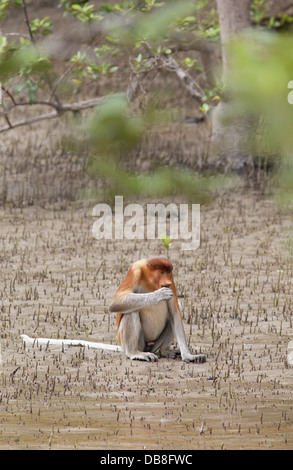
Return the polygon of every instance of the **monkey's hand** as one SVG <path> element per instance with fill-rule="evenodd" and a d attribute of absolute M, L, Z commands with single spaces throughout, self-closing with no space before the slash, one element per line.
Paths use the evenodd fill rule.
<path fill-rule="evenodd" d="M 154 292 L 155 297 L 157 302 L 159 302 L 163 300 L 170 300 L 173 296 L 173 292 L 170 288 L 166 287 L 162 287 Z"/>

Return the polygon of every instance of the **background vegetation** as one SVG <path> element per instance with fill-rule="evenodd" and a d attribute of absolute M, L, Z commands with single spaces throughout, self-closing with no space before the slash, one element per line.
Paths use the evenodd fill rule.
<path fill-rule="evenodd" d="M 97 189 L 131 194 L 182 194 L 204 201 L 213 186 L 223 185 L 226 180 L 211 175 L 235 171 L 255 176 L 263 183 L 268 181 L 263 169 L 274 166 L 285 156 L 286 170 L 277 181 L 289 201 L 291 197 L 291 139 L 292 109 L 287 101 L 288 85 L 293 76 L 292 63 L 290 3 L 261 0 L 234 2 L 231 9 L 228 1 L 161 2 L 156 0 L 115 2 L 65 1 L 50 3 L 51 16 L 37 17 L 37 6 L 46 10 L 46 2 L 30 3 L 24 0 L 1 0 L 0 75 L 2 86 L 0 133 L 6 134 L 21 126 L 37 128 L 44 122 L 55 119 L 62 123 L 63 134 L 59 137 L 63 154 L 76 155 L 83 158 L 83 169 L 88 175 L 99 176 L 99 182 L 83 192 L 93 197 Z M 155 155 L 145 155 L 145 142 L 157 143 Z M 179 134 L 180 148 L 165 139 L 172 134 Z M 184 161 L 190 147 L 190 138 L 193 142 L 191 155 Z M 200 141 L 204 141 L 204 148 L 197 152 Z M 230 26 L 224 19 L 230 16 Z M 188 137 L 184 131 L 192 128 Z"/>

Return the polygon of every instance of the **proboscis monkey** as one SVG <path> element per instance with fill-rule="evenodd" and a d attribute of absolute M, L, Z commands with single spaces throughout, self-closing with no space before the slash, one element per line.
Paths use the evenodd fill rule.
<path fill-rule="evenodd" d="M 110 312 L 117 312 L 118 339 L 121 347 L 107 344 L 78 340 L 42 338 L 31 338 L 26 335 L 20 335 L 26 344 L 70 346 L 81 346 L 112 351 L 124 352 L 129 358 L 148 361 L 156 361 L 159 357 L 154 353 L 160 350 L 162 356 L 174 358 L 178 351 L 168 349 L 175 336 L 179 347 L 182 361 L 206 362 L 206 356 L 201 354 L 197 355 L 191 354 L 187 345 L 185 334 L 172 273 L 173 267 L 169 260 L 161 258 L 155 258 L 150 260 L 140 260 L 132 264 L 124 280 L 118 289 L 110 306 Z"/>
<path fill-rule="evenodd" d="M 124 353 L 131 359 L 150 361 L 155 361 L 159 358 L 154 353 L 160 350 L 162 356 L 169 357 L 175 357 L 176 353 L 168 348 L 175 337 L 179 347 L 182 360 L 186 361 L 205 362 L 207 357 L 201 354 L 197 355 L 191 354 L 187 345 L 184 329 L 172 273 L 173 267 L 169 260 L 162 258 L 155 258 L 150 260 L 140 260 L 132 264 L 124 280 L 118 289 L 109 308 L 111 312 L 117 312 L 118 340 Z"/>

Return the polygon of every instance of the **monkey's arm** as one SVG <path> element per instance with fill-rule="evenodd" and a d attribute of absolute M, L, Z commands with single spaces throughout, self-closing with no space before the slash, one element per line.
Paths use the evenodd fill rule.
<path fill-rule="evenodd" d="M 109 308 L 110 312 L 129 313 L 140 309 L 157 303 L 163 300 L 167 300 L 171 299 L 173 295 L 173 291 L 169 288 L 163 287 L 153 292 L 147 293 L 132 293 L 132 292 L 121 295 L 115 296 L 114 301 Z"/>
<path fill-rule="evenodd" d="M 167 302 L 173 331 L 176 340 L 180 350 L 182 361 L 206 362 L 206 356 L 201 354 L 197 355 L 191 354 L 187 344 L 184 329 L 183 323 L 180 310 L 177 303 L 174 297 Z"/>

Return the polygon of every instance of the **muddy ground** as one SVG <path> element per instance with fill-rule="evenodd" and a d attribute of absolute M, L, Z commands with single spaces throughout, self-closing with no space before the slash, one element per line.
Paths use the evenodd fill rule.
<path fill-rule="evenodd" d="M 292 291 L 293 271 L 288 242 L 289 229 L 292 222 L 289 214 L 283 213 L 268 199 L 254 192 L 234 191 L 218 195 L 210 205 L 201 208 L 201 247 L 194 252 L 181 252 L 179 240 L 172 244 L 168 254 L 175 267 L 175 275 L 182 304 L 186 334 L 191 347 L 208 355 L 207 364 L 194 364 L 161 358 L 157 363 L 132 362 L 120 354 L 73 347 L 23 347 L 20 335 L 83 339 L 116 343 L 115 315 L 109 313 L 107 308 L 130 263 L 139 258 L 166 255 L 166 250 L 158 240 L 140 242 L 95 240 L 91 232 L 93 222 L 92 207 L 68 203 L 66 209 L 31 207 L 1 209 L 1 261 L 0 288 L 1 302 L 0 449 L 289 449 L 293 449 L 293 434 L 292 367 L 287 365 L 287 345 L 292 336 Z"/>

